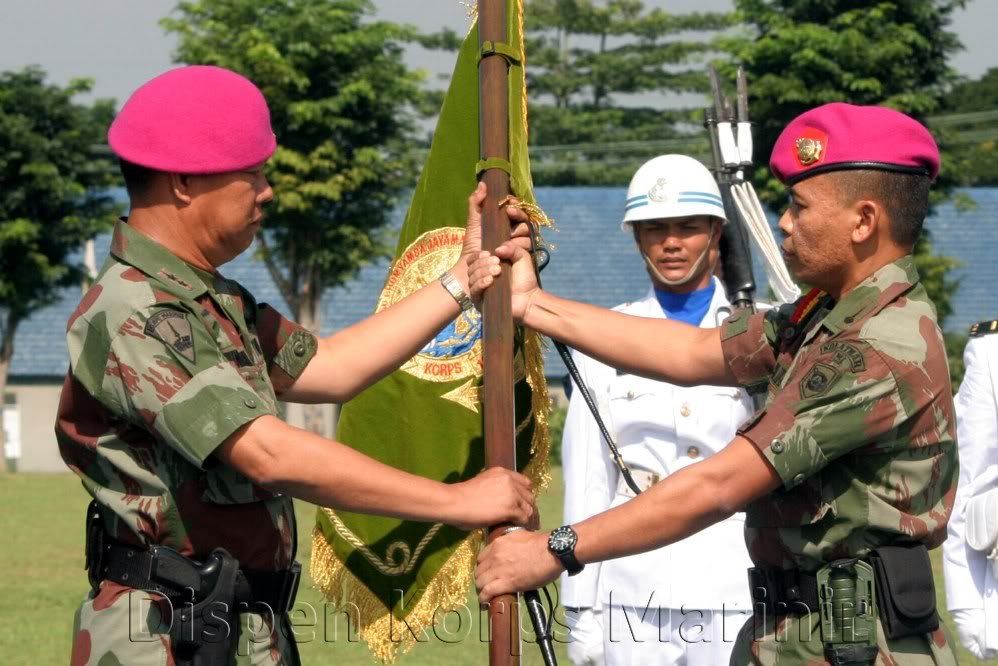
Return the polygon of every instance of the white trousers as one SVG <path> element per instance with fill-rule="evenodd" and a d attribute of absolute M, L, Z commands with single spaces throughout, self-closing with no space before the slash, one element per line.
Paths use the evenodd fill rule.
<path fill-rule="evenodd" d="M 605 666 L 645 666 L 649 664 L 687 666 L 715 666 L 728 664 L 737 634 L 749 615 L 750 610 L 738 611 L 674 609 L 652 607 L 633 608 L 614 604 L 612 608 L 604 605 L 600 619 L 603 625 Z"/>

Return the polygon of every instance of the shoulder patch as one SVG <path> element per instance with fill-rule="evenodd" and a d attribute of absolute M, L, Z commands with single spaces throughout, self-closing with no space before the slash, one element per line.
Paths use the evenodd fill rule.
<path fill-rule="evenodd" d="M 998 332 L 998 320 L 991 320 L 987 321 L 984 321 L 973 324 L 970 328 L 969 335 L 971 338 L 980 337 L 992 333 Z"/>
<path fill-rule="evenodd" d="M 161 310 L 154 313 L 147 321 L 144 329 L 144 333 L 159 340 L 193 363 L 195 362 L 195 351 L 193 343 L 192 326 L 186 314 L 173 310 Z"/>
<path fill-rule="evenodd" d="M 821 396 L 826 393 L 831 385 L 837 380 L 841 373 L 838 369 L 830 365 L 821 362 L 815 364 L 809 372 L 800 383 L 800 394 L 802 399 L 809 399 Z"/>
<path fill-rule="evenodd" d="M 854 344 L 848 342 L 836 341 L 833 340 L 822 345 L 820 348 L 821 354 L 832 354 L 830 362 L 833 366 L 856 373 L 865 370 L 865 363 L 863 351 Z"/>

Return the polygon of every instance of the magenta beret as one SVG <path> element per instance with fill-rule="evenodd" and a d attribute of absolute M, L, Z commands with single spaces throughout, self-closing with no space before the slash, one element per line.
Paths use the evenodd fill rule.
<path fill-rule="evenodd" d="M 248 79 L 227 69 L 213 66 L 186 66 L 171 70 L 150 80 L 135 91 L 115 118 L 108 132 L 108 143 L 117 156 L 135 164 L 160 171 L 193 174 L 220 173 L 245 169 L 265 162 L 276 150 L 276 139 L 271 127 L 268 107 L 261 91 Z"/>
<path fill-rule="evenodd" d="M 877 106 L 860 106 L 843 103 L 830 103 L 805 112 L 790 122 L 777 139 L 770 160 L 771 170 L 780 181 L 789 185 L 816 174 L 844 169 L 872 169 L 922 174 L 934 179 L 938 173 L 940 161 L 939 150 L 930 132 L 916 120 L 896 110 Z"/>

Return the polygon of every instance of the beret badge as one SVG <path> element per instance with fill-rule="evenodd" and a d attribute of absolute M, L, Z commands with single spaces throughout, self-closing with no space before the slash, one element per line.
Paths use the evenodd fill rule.
<path fill-rule="evenodd" d="M 824 146 L 821 139 L 810 137 L 797 138 L 795 143 L 796 147 L 798 160 L 802 166 L 808 166 L 817 162 L 821 159 Z"/>

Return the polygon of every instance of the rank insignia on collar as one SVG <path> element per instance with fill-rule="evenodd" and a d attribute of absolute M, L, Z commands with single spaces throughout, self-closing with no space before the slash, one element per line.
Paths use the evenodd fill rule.
<path fill-rule="evenodd" d="M 191 324 L 184 313 L 171 310 L 159 310 L 148 319 L 144 328 L 144 333 L 149 336 L 158 339 L 192 363 L 195 363 L 195 351 L 193 343 L 192 328 Z"/>
<path fill-rule="evenodd" d="M 165 269 L 161 269 L 158 274 L 159 276 L 164 278 L 177 284 L 183 288 L 189 291 L 193 290 L 193 285 L 171 272 Z"/>
<path fill-rule="evenodd" d="M 798 160 L 802 166 L 807 166 L 820 161 L 824 147 L 823 143 L 820 139 L 811 137 L 802 137 L 797 139 L 795 143 L 796 147 Z"/>

